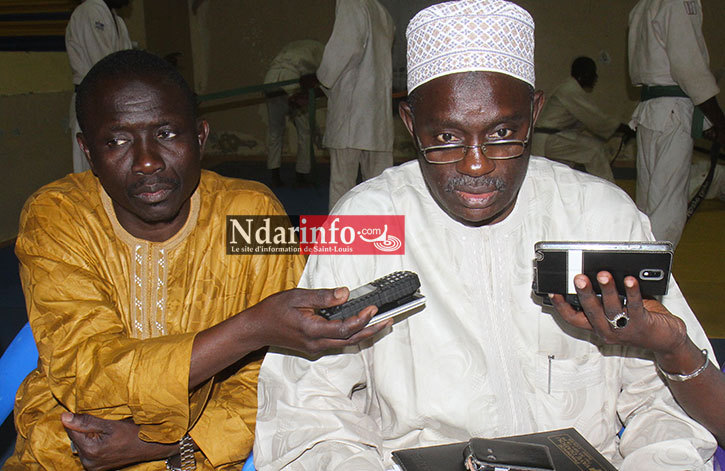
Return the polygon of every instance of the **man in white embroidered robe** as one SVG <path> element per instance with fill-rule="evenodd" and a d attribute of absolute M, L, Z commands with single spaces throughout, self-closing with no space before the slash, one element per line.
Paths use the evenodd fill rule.
<path fill-rule="evenodd" d="M 538 240 L 652 240 L 648 222 L 622 190 L 607 182 L 538 157 L 529 158 L 528 141 L 544 97 L 533 89 L 533 21 L 525 10 L 502 0 L 480 0 L 440 3 L 420 12 L 408 25 L 408 103 L 401 105 L 401 116 L 418 146 L 419 160 L 390 170 L 350 191 L 335 208 L 333 214 L 401 214 L 406 216 L 406 255 L 311 256 L 300 283 L 304 286 L 357 286 L 395 270 L 412 270 L 420 275 L 422 292 L 428 299 L 425 310 L 402 319 L 372 340 L 345 351 L 310 359 L 279 351 L 266 355 L 260 374 L 255 463 L 259 470 L 390 469 L 392 450 L 466 440 L 473 436 L 498 437 L 574 426 L 602 453 L 622 470 L 711 469 L 714 437 L 682 411 L 656 371 L 651 351 L 604 343 L 600 334 L 573 327 L 531 295 L 533 247 Z M 709 348 L 708 340 L 674 282 L 663 304 L 683 318 L 696 345 Z M 633 306 L 628 309 L 634 327 L 650 314 Z M 469 36 L 490 39 L 472 45 L 466 42 Z M 622 438 L 616 433 L 626 424 Z"/>

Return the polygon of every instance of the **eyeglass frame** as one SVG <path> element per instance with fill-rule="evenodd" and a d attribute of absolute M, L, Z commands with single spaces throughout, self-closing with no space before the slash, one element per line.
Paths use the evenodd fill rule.
<path fill-rule="evenodd" d="M 534 128 L 533 117 L 533 100 L 531 104 L 529 126 L 526 136 L 524 140 L 516 139 L 511 139 L 495 141 L 488 141 L 477 145 L 455 144 L 445 144 L 423 147 L 417 133 L 413 129 L 413 134 L 417 142 L 418 150 L 428 164 L 442 165 L 456 163 L 464 160 L 467 155 L 469 149 L 480 148 L 482 155 L 490 160 L 508 160 L 521 157 L 524 153 L 530 141 L 532 129 Z M 521 153 L 513 156 L 501 157 L 489 157 L 486 153 L 486 144 L 492 144 L 496 145 L 515 144 L 519 144 L 523 145 Z M 433 150 L 445 150 L 447 149 L 461 149 L 462 153 L 460 159 L 442 162 L 432 161 L 427 157 L 427 152 Z"/>

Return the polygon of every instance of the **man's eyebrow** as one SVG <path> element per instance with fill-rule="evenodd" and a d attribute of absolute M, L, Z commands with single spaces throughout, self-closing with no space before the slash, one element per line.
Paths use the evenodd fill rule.
<path fill-rule="evenodd" d="M 459 128 L 463 121 L 447 118 L 443 118 L 445 119 L 430 121 L 422 127 L 429 128 Z"/>
<path fill-rule="evenodd" d="M 106 128 L 110 131 L 125 131 L 134 126 L 133 125 L 120 121 L 114 121 Z M 148 123 L 146 127 L 153 128 L 179 124 L 173 120 L 166 118 L 162 118 L 164 119 L 157 121 Z"/>
<path fill-rule="evenodd" d="M 127 126 L 119 122 L 112 122 L 107 128 L 108 131 L 116 132 L 120 131 L 124 131 L 127 130 Z"/>
<path fill-rule="evenodd" d="M 490 121 L 489 127 L 494 127 L 503 123 L 514 123 L 521 124 L 529 120 L 529 110 L 522 112 L 516 111 L 512 113 L 499 116 Z M 448 128 L 453 128 L 460 129 L 466 126 L 467 120 L 463 119 L 454 119 L 450 117 L 445 117 L 445 118 L 431 122 L 423 126 L 427 129 Z"/>
<path fill-rule="evenodd" d="M 528 120 L 530 116 L 530 109 L 524 110 L 518 110 L 507 114 L 503 114 L 497 117 L 496 121 L 497 123 L 508 122 L 523 122 Z"/>

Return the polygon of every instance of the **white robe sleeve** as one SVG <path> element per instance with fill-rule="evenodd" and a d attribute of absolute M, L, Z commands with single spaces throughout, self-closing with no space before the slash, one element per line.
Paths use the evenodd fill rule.
<path fill-rule="evenodd" d="M 692 2 L 668 2 L 654 20 L 654 29 L 664 43 L 670 65 L 671 76 L 692 100 L 694 104 L 698 105 L 719 93 L 719 88 L 715 79 L 709 68 L 707 51 L 701 31 L 701 25 L 697 24 L 698 15 L 688 15 L 684 4 Z M 702 8 L 698 1 L 698 8 Z"/>
<path fill-rule="evenodd" d="M 325 47 L 321 64 L 317 71 L 317 76 L 321 84 L 328 89 L 333 87 L 344 71 L 349 68 L 349 64 L 359 62 L 365 49 L 366 34 L 369 28 L 366 24 L 366 15 L 360 3 L 353 0 L 337 0 L 334 24 L 332 34 Z"/>
<path fill-rule="evenodd" d="M 384 469 L 382 458 L 378 450 L 383 445 L 379 424 L 366 412 L 368 395 L 365 367 L 362 355 L 354 353 L 327 356 L 314 361 L 278 352 L 268 352 L 259 379 L 259 406 L 256 437 L 254 453 L 256 466 L 260 471 L 284 469 L 309 471 L 347 469 L 379 471 Z"/>
<path fill-rule="evenodd" d="M 659 471 L 689 469 L 712 470 L 711 457 L 715 447 L 714 439 L 702 426 L 691 419 L 676 403 L 668 389 L 664 387 L 651 361 L 639 358 L 628 358 L 623 361 L 622 374 L 623 389 L 617 401 L 617 412 L 626 425 L 619 444 L 619 452 L 624 458 L 620 466 L 620 471 L 658 470 Z M 695 340 L 698 345 L 703 344 Z"/>
<path fill-rule="evenodd" d="M 623 361 L 621 373 L 622 390 L 617 400 L 617 412 L 625 427 L 619 445 L 619 454 L 624 458 L 619 467 L 620 471 L 665 470 L 673 471 L 683 469 L 712 470 L 711 456 L 716 445 L 713 436 L 701 425 L 689 417 L 676 402 L 669 389 L 663 383 L 656 370 L 652 353 L 629 348 L 630 355 Z M 708 348 L 713 363 L 717 364 L 709 340 L 688 304 L 673 276 L 669 282 L 668 293 L 660 300 L 666 308 L 685 322 L 689 336 L 699 348 Z M 629 229 L 631 240 L 654 240 L 647 217 L 639 213 L 639 223 Z"/>
<path fill-rule="evenodd" d="M 374 386 L 371 381 L 370 362 L 364 348 L 372 343 L 367 341 L 356 347 L 350 347 L 343 353 L 322 356 L 314 362 L 292 352 L 271 350 L 265 357 L 258 382 L 258 398 L 257 437 L 263 437 L 255 442 L 255 466 L 261 471 L 282 469 L 312 471 L 346 469 L 378 471 L 385 469 L 381 452 L 383 440 L 380 422 L 371 401 Z M 360 284 L 354 272 L 362 268 L 335 262 L 346 257 L 332 256 L 314 256 L 309 259 L 300 283 L 300 287 L 315 287 L 356 286 Z"/>

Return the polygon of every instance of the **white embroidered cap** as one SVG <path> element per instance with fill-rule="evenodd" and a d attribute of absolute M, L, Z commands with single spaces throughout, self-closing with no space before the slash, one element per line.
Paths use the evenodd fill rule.
<path fill-rule="evenodd" d="M 492 71 L 509 75 L 535 86 L 534 59 L 534 22 L 530 14 L 518 5 L 502 0 L 460 0 L 435 4 L 421 11 L 413 17 L 406 30 L 407 46 L 407 84 L 409 93 L 419 86 L 435 78 L 455 73 L 473 71 Z"/>

